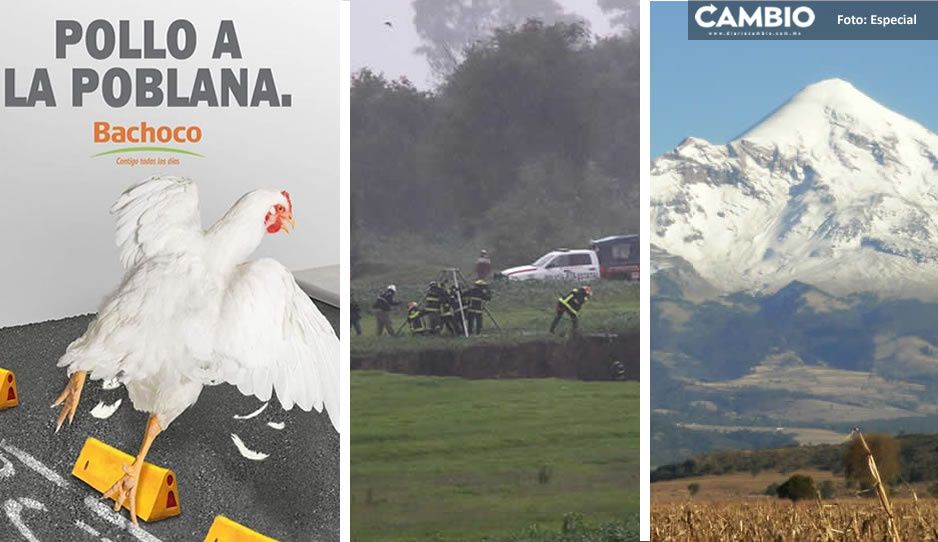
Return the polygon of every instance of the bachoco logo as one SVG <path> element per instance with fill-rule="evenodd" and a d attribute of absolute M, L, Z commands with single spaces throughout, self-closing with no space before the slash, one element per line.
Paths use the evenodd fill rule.
<path fill-rule="evenodd" d="M 106 144 L 132 144 L 134 145 L 114 148 L 94 154 L 93 158 L 110 155 L 143 152 L 155 152 L 179 154 L 198 157 L 204 157 L 199 153 L 178 147 L 187 144 L 198 144 L 202 139 L 202 129 L 199 125 L 184 126 L 151 125 L 144 121 L 138 124 L 126 126 L 114 124 L 104 121 L 94 121 L 92 127 L 93 143 L 97 145 Z"/>
<path fill-rule="evenodd" d="M 781 28 L 808 28 L 815 22 L 815 14 L 813 9 L 807 6 L 778 6 L 756 5 L 748 8 L 744 5 L 731 6 L 727 4 L 720 9 L 712 3 L 698 7 L 694 15 L 694 20 L 699 27 L 708 29 L 715 28 L 719 29 L 724 28 L 742 29 L 753 28 L 757 29 L 766 28 L 774 29 Z"/>

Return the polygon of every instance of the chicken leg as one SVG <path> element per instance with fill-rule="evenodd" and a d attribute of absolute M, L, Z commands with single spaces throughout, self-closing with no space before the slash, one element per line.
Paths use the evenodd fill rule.
<path fill-rule="evenodd" d="M 62 404 L 62 409 L 58 416 L 55 433 L 59 431 L 67 416 L 70 425 L 72 423 L 79 404 L 80 398 L 87 374 L 85 371 L 75 371 L 71 376 L 65 388 L 52 405 L 53 408 Z"/>
<path fill-rule="evenodd" d="M 115 502 L 114 511 L 118 512 L 123 504 L 128 501 L 131 520 L 134 525 L 138 525 L 135 505 L 137 490 L 137 484 L 148 452 L 153 442 L 162 429 L 156 416 L 151 414 L 148 420 L 142 444 L 138 453 L 132 465 L 123 465 L 124 475 L 106 492 L 102 495 L 101 499 L 113 498 Z"/>

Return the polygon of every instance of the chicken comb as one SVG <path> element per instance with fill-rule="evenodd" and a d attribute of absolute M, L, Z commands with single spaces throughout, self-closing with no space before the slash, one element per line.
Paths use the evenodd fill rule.
<path fill-rule="evenodd" d="M 284 190 L 280 193 L 287 199 L 288 205 L 288 210 L 292 212 L 292 202 L 291 197 L 288 191 Z"/>

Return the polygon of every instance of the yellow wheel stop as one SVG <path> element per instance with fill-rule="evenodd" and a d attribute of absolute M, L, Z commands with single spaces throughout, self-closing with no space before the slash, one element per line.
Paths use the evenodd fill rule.
<path fill-rule="evenodd" d="M 256 532 L 235 522 L 224 516 L 218 515 L 215 519 L 204 541 L 205 542 L 277 542 L 276 540 Z"/>
<path fill-rule="evenodd" d="M 136 512 L 138 517 L 147 522 L 154 522 L 181 514 L 176 474 L 171 470 L 145 462 L 138 481 L 136 501 Z M 123 475 L 123 465 L 131 465 L 135 458 L 94 438 L 87 438 L 72 471 L 72 475 L 86 483 L 99 492 L 103 493 L 111 488 Z M 122 508 L 129 509 L 129 503 L 125 503 Z"/>
<path fill-rule="evenodd" d="M 0 410 L 11 408 L 19 405 L 19 397 L 16 383 L 16 379 L 12 371 L 0 368 Z"/>

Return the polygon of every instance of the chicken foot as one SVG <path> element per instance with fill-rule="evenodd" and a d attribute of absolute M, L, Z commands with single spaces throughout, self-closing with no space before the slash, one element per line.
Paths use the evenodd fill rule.
<path fill-rule="evenodd" d="M 72 423 L 78 407 L 82 391 L 87 375 L 86 371 L 75 371 L 71 376 L 65 388 L 53 404 L 52 409 L 62 404 L 62 409 L 58 416 L 55 432 L 59 431 L 67 416 L 70 425 Z"/>
<path fill-rule="evenodd" d="M 135 506 L 137 491 L 137 484 L 148 452 L 153 442 L 162 429 L 156 416 L 151 414 L 148 420 L 142 444 L 138 453 L 132 465 L 123 465 L 124 476 L 102 495 L 101 499 L 113 498 L 115 502 L 114 511 L 118 512 L 126 501 L 130 511 L 130 517 L 133 524 L 138 525 Z"/>

